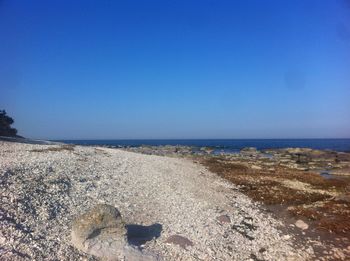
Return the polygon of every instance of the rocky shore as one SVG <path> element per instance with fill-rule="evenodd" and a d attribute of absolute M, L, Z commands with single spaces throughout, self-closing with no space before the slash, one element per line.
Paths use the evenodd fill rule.
<path fill-rule="evenodd" d="M 304 148 L 269 149 L 260 151 L 255 148 L 245 148 L 239 151 L 229 152 L 215 148 L 200 148 L 184 146 L 142 146 L 140 147 L 128 147 L 123 149 L 134 152 L 190 159 L 201 164 L 220 176 L 238 186 L 240 192 L 257 202 L 263 203 L 265 208 L 269 209 L 274 216 L 283 221 L 287 230 L 295 235 L 300 242 L 310 242 L 315 252 L 315 260 L 350 260 L 350 153 Z"/>
<path fill-rule="evenodd" d="M 253 165 L 258 169 L 268 167 L 272 169 L 277 166 L 281 166 L 298 170 L 319 172 L 325 175 L 346 176 L 350 176 L 350 153 L 327 150 L 318 150 L 307 148 L 295 148 L 273 149 L 257 150 L 256 148 L 252 147 L 243 148 L 242 150 L 233 152 L 227 152 L 219 148 L 211 147 L 172 146 L 169 145 L 165 146 L 140 146 L 138 147 L 108 146 L 112 148 L 118 148 L 129 151 L 151 155 L 179 157 L 185 157 L 208 156 L 223 158 L 229 160 L 240 161 L 246 164 Z"/>
<path fill-rule="evenodd" d="M 77 218 L 100 204 L 107 204 L 118 209 L 125 225 L 126 239 L 128 246 L 146 253 L 150 253 L 164 260 L 306 260 L 314 257 L 314 250 L 311 244 L 298 241 L 294 234 L 287 231 L 285 225 L 259 203 L 252 200 L 240 191 L 240 187 L 209 171 L 207 167 L 188 159 L 182 158 L 161 157 L 154 155 L 145 155 L 117 149 L 63 145 L 43 145 L 23 144 L 12 142 L 0 142 L 0 187 L 1 191 L 0 214 L 0 252 L 1 260 L 95 260 L 97 256 L 88 254 L 72 245 L 72 224 Z"/>

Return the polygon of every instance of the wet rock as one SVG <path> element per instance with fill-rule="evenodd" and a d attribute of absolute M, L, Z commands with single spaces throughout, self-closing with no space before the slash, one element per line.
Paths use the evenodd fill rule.
<path fill-rule="evenodd" d="M 303 230 L 304 230 L 308 229 L 309 225 L 303 221 L 301 220 L 297 220 L 295 224 L 295 226 Z"/>
<path fill-rule="evenodd" d="M 182 236 L 178 235 L 171 235 L 166 241 L 166 243 L 174 244 L 178 245 L 183 248 L 185 249 L 189 246 L 193 246 L 193 243 L 188 239 Z"/>

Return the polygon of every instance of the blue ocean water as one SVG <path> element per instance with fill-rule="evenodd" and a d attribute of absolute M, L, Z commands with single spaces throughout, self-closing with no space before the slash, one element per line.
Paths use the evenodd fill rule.
<path fill-rule="evenodd" d="M 151 145 L 155 146 L 162 145 L 181 145 L 203 147 L 213 147 L 217 150 L 221 150 L 225 152 L 235 152 L 245 147 L 255 147 L 260 150 L 264 149 L 275 148 L 298 147 L 317 149 L 327 149 L 345 152 L 350 152 L 350 139 L 152 139 L 138 140 L 133 140 L 58 140 L 61 142 L 80 145 L 98 145 L 121 146 L 132 146 Z"/>

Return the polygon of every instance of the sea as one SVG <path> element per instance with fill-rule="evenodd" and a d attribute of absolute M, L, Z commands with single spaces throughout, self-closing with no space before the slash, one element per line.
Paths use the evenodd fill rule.
<path fill-rule="evenodd" d="M 179 145 L 201 147 L 211 147 L 217 151 L 220 151 L 224 153 L 235 153 L 246 147 L 254 147 L 259 150 L 281 148 L 293 148 L 297 147 L 304 148 L 308 148 L 326 150 L 333 150 L 341 152 L 350 152 L 350 138 L 344 139 L 134 139 L 126 140 L 128 139 L 120 140 L 116 139 L 110 140 L 55 140 L 56 141 L 72 144 L 81 145 L 99 145 L 108 146 L 125 147 L 127 146 L 132 147 L 136 147 L 144 145 L 156 146 L 165 145 Z"/>

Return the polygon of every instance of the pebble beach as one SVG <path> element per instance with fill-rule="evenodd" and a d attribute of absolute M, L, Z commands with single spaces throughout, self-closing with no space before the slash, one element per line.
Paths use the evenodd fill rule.
<path fill-rule="evenodd" d="M 188 159 L 147 155 L 116 149 L 67 145 L 46 145 L 26 144 L 1 141 L 0 146 L 1 203 L 0 216 L 0 254 L 2 260 L 95 260 L 96 258 L 77 249 L 71 244 L 71 226 L 75 217 L 84 213 L 98 204 L 108 204 L 117 208 L 120 212 L 125 223 L 128 235 L 128 244 L 139 249 L 157 254 L 164 260 L 307 260 L 314 254 L 311 246 L 298 244 L 291 234 L 286 233 L 281 222 L 275 218 L 258 203 L 253 201 L 238 190 L 237 186 L 211 172 L 202 165 Z"/>

